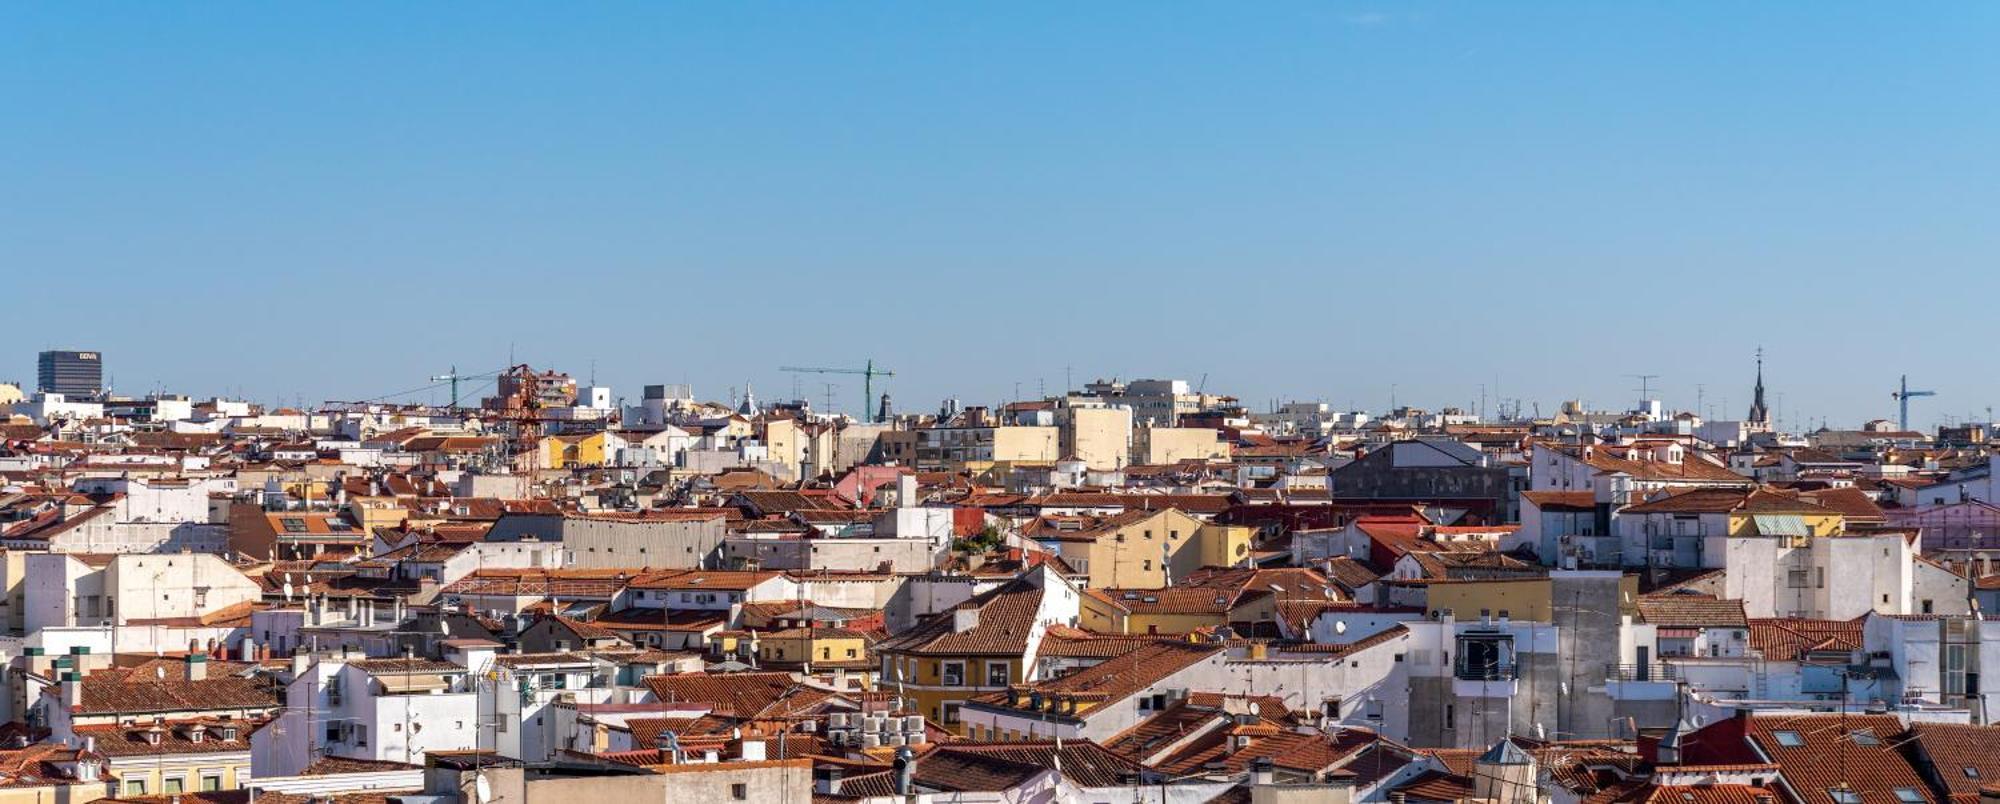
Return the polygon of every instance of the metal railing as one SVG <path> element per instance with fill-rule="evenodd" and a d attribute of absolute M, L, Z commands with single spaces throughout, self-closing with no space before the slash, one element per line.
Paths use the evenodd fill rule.
<path fill-rule="evenodd" d="M 1606 680 L 1634 682 L 1675 682 L 1681 680 L 1681 674 L 1677 665 L 1666 663 L 1651 663 L 1643 665 L 1631 664 L 1606 664 Z"/>

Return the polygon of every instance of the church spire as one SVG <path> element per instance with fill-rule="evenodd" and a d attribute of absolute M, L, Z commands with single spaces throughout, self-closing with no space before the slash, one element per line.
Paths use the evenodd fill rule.
<path fill-rule="evenodd" d="M 1757 371 L 1752 404 L 1748 416 L 1748 421 L 1755 424 L 1769 424 L 1769 413 L 1765 398 L 1765 389 L 1762 374 L 1763 348 L 1759 346 L 1756 353 Z"/>

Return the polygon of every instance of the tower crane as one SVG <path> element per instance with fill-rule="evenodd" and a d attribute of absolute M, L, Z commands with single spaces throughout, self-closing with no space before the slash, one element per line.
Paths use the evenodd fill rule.
<path fill-rule="evenodd" d="M 1892 397 L 1899 401 L 1899 429 L 1904 432 L 1909 432 L 1909 399 L 1916 398 L 1935 396 L 1937 392 L 1930 390 L 1911 390 L 1908 385 L 1907 375 L 1902 375 L 1899 390 L 1892 392 Z"/>
<path fill-rule="evenodd" d="M 793 373 L 838 374 L 859 375 L 864 378 L 864 402 L 862 408 L 862 420 L 873 423 L 877 418 L 871 407 L 874 403 L 874 396 L 872 392 L 872 383 L 875 377 L 892 377 L 896 375 L 893 371 L 877 368 L 872 359 L 868 359 L 863 368 L 806 367 L 782 366 L 778 370 Z"/>

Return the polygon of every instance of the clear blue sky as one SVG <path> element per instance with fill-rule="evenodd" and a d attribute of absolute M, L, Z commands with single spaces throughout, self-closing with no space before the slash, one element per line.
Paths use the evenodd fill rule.
<path fill-rule="evenodd" d="M 1465 404 L 1496 380 L 1508 398 L 1626 403 L 1646 372 L 1671 404 L 1746 407 L 1753 349 L 1762 342 L 1788 415 L 1848 423 L 1894 411 L 1887 394 L 1902 371 L 1943 395 L 1918 404 L 1920 424 L 2000 403 L 1988 304 L 2000 286 L 2000 4 L 1481 3 L 650 4 L 12 4 L 0 11 L 0 376 L 32 380 L 34 350 L 59 344 L 103 350 L 121 391 L 243 392 L 261 401 L 363 397 L 414 387 L 448 367 L 494 369 L 509 355 L 598 378 L 635 400 L 641 383 L 691 381 L 709 399 L 748 379 L 766 396 L 791 392 L 779 365 L 887 364 L 902 408 L 929 408 L 947 394 L 980 403 L 1099 375 L 1186 377 L 1251 400 L 1318 397 L 1343 404 Z M 860 383 L 841 377 L 837 401 L 852 410 Z"/>

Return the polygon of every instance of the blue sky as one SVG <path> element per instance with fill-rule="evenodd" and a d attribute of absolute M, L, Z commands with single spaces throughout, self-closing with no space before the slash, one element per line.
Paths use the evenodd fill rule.
<path fill-rule="evenodd" d="M 887 364 L 902 408 L 929 408 L 947 394 L 982 403 L 1096 376 L 1183 376 L 1252 401 L 1313 397 L 1367 407 L 1472 403 L 1482 383 L 1548 411 L 1563 397 L 1623 405 L 1646 372 L 1670 403 L 1740 417 L 1760 342 L 1788 418 L 1852 423 L 1894 411 L 1887 393 L 1904 371 L 1942 396 L 1918 403 L 1920 424 L 1980 411 L 2000 398 L 1989 351 L 2000 213 L 2000 5 L 1649 3 L 743 3 L 708 4 L 14 4 L 0 12 L 0 276 L 0 376 L 32 380 L 34 350 L 63 344 L 103 350 L 120 391 L 242 392 L 262 401 L 372 396 L 414 387 L 453 364 L 471 372 L 519 358 L 598 378 L 635 400 L 642 382 L 689 382 L 711 399 L 748 379 L 766 396 L 792 391 L 779 365 Z M 841 377 L 835 400 L 851 410 L 860 386 Z"/>

